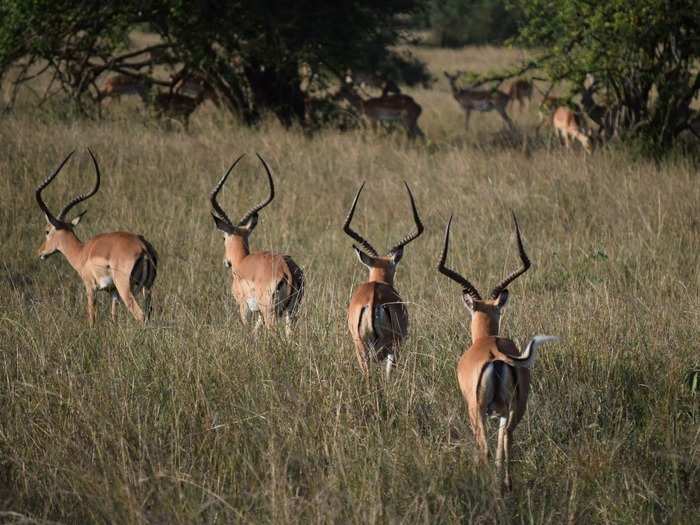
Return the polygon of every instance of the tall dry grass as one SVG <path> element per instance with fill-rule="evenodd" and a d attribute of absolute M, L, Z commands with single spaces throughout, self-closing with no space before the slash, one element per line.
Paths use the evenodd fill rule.
<path fill-rule="evenodd" d="M 3 240 L 0 288 L 0 516 L 7 522 L 230 523 L 694 523 L 700 498 L 699 402 L 684 380 L 698 360 L 700 223 L 697 214 L 700 192 L 696 167 L 681 158 L 657 167 L 613 148 L 589 157 L 536 143 L 529 152 L 492 139 L 500 124 L 494 115 L 478 115 L 465 135 L 461 113 L 444 88 L 413 93 L 424 107 L 423 126 L 432 143 L 411 145 L 396 137 L 329 132 L 310 138 L 269 123 L 252 131 L 219 118 L 208 108 L 196 115 L 190 133 L 164 131 L 125 107 L 103 122 L 74 121 L 29 111 L 4 119 L 0 128 L 0 230 Z M 455 212 L 450 263 L 486 290 L 518 263 L 508 210 L 517 212 L 534 268 L 514 284 L 502 332 L 522 342 L 537 332 L 560 335 L 563 343 L 545 348 L 534 370 L 528 414 L 515 433 L 514 492 L 499 500 L 491 471 L 473 462 L 473 441 L 455 379 L 455 361 L 469 344 L 468 319 L 456 287 L 435 270 L 446 218 Z M 83 285 L 60 254 L 42 263 L 35 256 L 45 224 L 32 195 L 36 185 L 74 147 L 94 147 L 103 171 L 103 182 L 78 230 L 82 238 L 118 228 L 144 234 L 161 254 L 153 323 L 141 328 L 122 309 L 117 324 L 108 320 L 108 295 L 101 298 L 98 324 L 87 327 Z M 309 284 L 301 316 L 291 342 L 278 331 L 254 336 L 240 325 L 223 262 L 223 242 L 208 213 L 207 192 L 237 154 L 260 151 L 276 172 L 277 198 L 261 215 L 251 246 L 290 253 L 305 270 Z M 401 180 L 412 186 L 427 232 L 407 248 L 395 284 L 409 305 L 410 333 L 393 380 L 368 390 L 361 379 L 344 321 L 351 289 L 367 277 L 339 227 L 357 185 L 368 180 L 355 224 L 378 246 L 388 246 L 411 228 L 409 208 Z M 242 214 L 265 193 L 261 168 L 250 155 L 220 197 L 233 217 Z M 82 153 L 44 194 L 53 210 L 90 185 L 93 171 Z M 525 126 L 534 120 L 533 111 L 515 120 Z"/>

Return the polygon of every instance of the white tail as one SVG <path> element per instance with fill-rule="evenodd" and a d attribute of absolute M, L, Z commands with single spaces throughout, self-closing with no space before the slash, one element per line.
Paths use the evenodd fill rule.
<path fill-rule="evenodd" d="M 536 359 L 536 350 L 542 345 L 547 342 L 557 342 L 561 339 L 557 336 L 541 335 L 536 335 L 530 340 L 521 356 L 518 358 L 514 358 L 515 366 L 531 369 Z"/>

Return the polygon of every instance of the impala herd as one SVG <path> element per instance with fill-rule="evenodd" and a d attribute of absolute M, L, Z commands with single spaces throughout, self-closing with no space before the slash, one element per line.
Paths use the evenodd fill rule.
<path fill-rule="evenodd" d="M 521 353 L 512 340 L 499 336 L 500 315 L 507 302 L 509 284 L 529 269 L 530 263 L 524 248 L 517 220 L 513 215 L 518 251 L 523 266 L 510 274 L 494 288 L 488 299 L 484 299 L 469 281 L 445 265 L 448 249 L 452 216 L 446 227 L 443 250 L 437 266 L 438 271 L 462 286 L 462 299 L 471 316 L 472 345 L 462 356 L 457 365 L 458 382 L 468 409 L 469 418 L 476 440 L 479 460 L 485 462 L 488 456 L 485 428 L 487 416 L 500 419 L 496 463 L 499 470 L 505 461 L 504 488 L 510 489 L 509 461 L 512 433 L 525 411 L 529 388 L 530 372 L 537 348 L 545 342 L 557 339 L 549 336 L 535 336 Z M 41 196 L 72 156 L 72 151 L 36 189 L 35 198 L 47 221 L 44 241 L 38 251 L 41 260 L 56 252 L 61 252 L 83 281 L 87 296 L 87 315 L 90 326 L 97 320 L 93 294 L 101 289 L 112 294 L 112 319 L 116 320 L 116 304 L 121 301 L 137 321 L 146 322 L 151 314 L 151 291 L 157 274 L 158 257 L 154 248 L 143 236 L 125 232 L 103 233 L 82 243 L 74 231 L 85 211 L 79 212 L 70 220 L 66 217 L 71 210 L 97 193 L 101 179 L 100 167 L 92 151 L 88 150 L 95 172 L 95 185 L 88 193 L 78 195 L 55 216 Z M 292 337 L 292 324 L 297 316 L 304 293 L 305 283 L 303 271 L 290 256 L 266 251 L 250 252 L 249 239 L 259 220 L 259 213 L 274 200 L 275 192 L 272 171 L 262 156 L 257 155 L 265 172 L 269 192 L 266 198 L 252 208 L 237 222 L 232 221 L 217 200 L 217 196 L 244 155 L 240 155 L 215 185 L 209 196 L 215 227 L 224 234 L 224 263 L 231 271 L 231 291 L 239 309 L 241 321 L 246 324 L 257 315 L 254 332 L 263 324 L 269 330 L 280 320 L 284 320 L 287 339 Z M 394 286 L 395 272 L 407 245 L 421 236 L 424 230 L 411 188 L 405 183 L 415 229 L 382 255 L 362 236 L 350 226 L 364 186 L 364 182 L 358 189 L 342 228 L 343 232 L 356 242 L 353 247 L 359 260 L 369 271 L 368 280 L 357 287 L 351 297 L 347 312 L 348 327 L 364 377 L 370 383 L 372 366 L 383 365 L 387 380 L 398 361 L 400 346 L 408 335 L 409 325 L 408 308 Z M 143 310 L 135 297 L 143 294 Z"/>
<path fill-rule="evenodd" d="M 98 102 L 105 107 L 112 100 L 136 94 L 156 117 L 179 121 L 187 129 L 191 114 L 207 99 L 220 108 L 221 102 L 215 89 L 203 76 L 196 73 L 181 73 L 170 78 L 170 90 L 152 93 L 151 87 L 144 78 L 123 74 L 117 74 L 107 78 L 98 89 Z M 334 101 L 346 101 L 357 116 L 367 121 L 374 130 L 381 125 L 398 125 L 404 128 L 410 139 L 426 137 L 417 123 L 423 109 L 412 97 L 401 92 L 399 87 L 391 80 L 383 81 L 381 96 L 364 98 L 355 84 L 352 72 L 348 71 L 344 77 L 339 90 L 330 98 Z M 497 89 L 482 89 L 470 87 L 459 87 L 458 82 L 464 71 L 458 71 L 454 74 L 444 71 L 454 99 L 464 112 L 467 131 L 472 112 L 497 112 L 508 131 L 513 133 L 517 130 L 507 111 L 509 106 L 514 107 L 517 101 L 520 112 L 532 100 L 534 83 L 530 80 L 519 79 L 510 84 L 507 93 Z M 574 141 L 579 141 L 587 153 L 592 151 L 592 137 L 587 129 L 581 112 L 571 108 L 562 100 L 544 96 L 539 108 L 540 121 L 537 130 L 545 123 L 550 123 L 556 135 L 568 149 Z M 319 101 L 306 94 L 304 98 L 306 125 Z M 583 103 L 592 106 L 592 87 L 584 92 Z M 369 83 L 360 81 L 360 89 Z"/>

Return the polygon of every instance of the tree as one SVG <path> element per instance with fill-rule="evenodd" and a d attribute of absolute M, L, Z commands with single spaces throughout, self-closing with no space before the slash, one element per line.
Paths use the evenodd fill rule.
<path fill-rule="evenodd" d="M 250 123 L 255 122 L 262 111 L 272 111 L 286 126 L 304 117 L 304 99 L 300 89 L 300 67 L 303 63 L 321 78 L 362 64 L 366 56 L 385 58 L 392 54 L 388 47 L 397 42 L 398 34 L 394 21 L 397 13 L 410 13 L 418 5 L 418 0 L 389 0 L 382 2 L 367 0 L 343 0 L 331 3 L 321 0 L 241 0 L 237 1 L 210 0 L 4 0 L 0 4 L 0 78 L 12 67 L 20 68 L 15 87 L 40 74 L 51 76 L 46 96 L 52 96 L 55 91 L 68 95 L 83 112 L 88 101 L 99 98 L 98 81 L 111 71 L 136 77 L 155 87 L 172 88 L 175 79 L 162 76 L 162 65 L 177 69 L 176 79 L 191 70 L 203 75 L 220 94 L 227 107 Z M 133 30 L 143 28 L 159 37 L 157 43 L 135 48 L 130 41 Z"/>
<path fill-rule="evenodd" d="M 506 0 L 431 0 L 428 8 L 429 18 L 429 24 L 437 44 L 442 46 L 453 47 L 471 44 L 498 44 L 517 34 L 518 10 L 508 10 Z"/>
<path fill-rule="evenodd" d="M 584 110 L 607 133 L 641 140 L 651 154 L 658 155 L 668 150 L 682 131 L 688 129 L 697 112 L 691 110 L 691 102 L 700 90 L 700 74 L 697 67 L 700 56 L 700 11 L 696 0 L 513 0 L 524 15 L 525 21 L 518 40 L 523 44 L 545 48 L 544 52 L 536 61 L 536 65 L 545 70 L 553 82 L 569 81 L 574 93 L 584 95 Z M 602 103 L 595 102 L 590 94 L 595 90 Z M 592 87 L 585 85 L 587 76 L 590 84 L 591 75 L 595 81 Z"/>

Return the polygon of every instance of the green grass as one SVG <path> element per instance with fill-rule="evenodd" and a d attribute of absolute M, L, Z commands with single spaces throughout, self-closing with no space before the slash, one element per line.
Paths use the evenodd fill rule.
<path fill-rule="evenodd" d="M 0 274 L 0 519 L 10 522 L 223 523 L 694 523 L 700 498 L 700 437 L 698 398 L 687 385 L 687 374 L 698 365 L 700 257 L 698 168 L 680 158 L 660 166 L 633 159 L 621 149 L 601 150 L 590 157 L 535 142 L 531 152 L 492 143 L 498 117 L 476 114 L 465 136 L 461 113 L 443 84 L 435 90 L 412 92 L 425 109 L 421 122 L 432 144 L 411 146 L 398 138 L 328 132 L 310 139 L 269 122 L 255 131 L 222 121 L 208 108 L 195 116 L 191 133 L 166 132 L 125 109 L 103 122 L 70 121 L 27 111 L 4 119 L 0 128 L 0 232 L 4 241 Z M 455 212 L 450 263 L 484 291 L 518 264 L 509 211 L 516 211 L 534 268 L 513 284 L 502 333 L 523 343 L 537 332 L 562 336 L 561 344 L 544 346 L 535 369 L 527 415 L 515 432 L 514 492 L 500 500 L 491 471 L 473 462 L 473 440 L 455 378 L 456 360 L 469 345 L 468 318 L 458 287 L 435 271 L 447 216 Z M 240 324 L 223 260 L 223 241 L 209 215 L 207 193 L 236 155 L 261 151 L 274 170 L 278 197 L 263 213 L 251 241 L 253 249 L 273 249 L 291 254 L 307 273 L 306 297 L 293 339 L 287 342 L 282 331 L 255 335 Z M 91 184 L 93 175 L 84 147 L 94 148 L 103 172 L 102 189 L 86 206 L 90 210 L 77 230 L 82 239 L 115 228 L 144 234 L 161 254 L 153 323 L 141 328 L 121 309 L 118 323 L 109 321 L 108 294 L 98 298 L 99 323 L 88 328 L 82 283 L 60 254 L 40 263 L 36 255 L 45 222 L 34 200 L 33 188 L 76 146 L 82 150 L 44 195 L 54 211 Z M 358 183 L 368 181 L 354 224 L 378 247 L 394 244 L 412 225 L 402 179 L 412 185 L 427 232 L 407 248 L 395 284 L 409 305 L 410 333 L 392 382 L 368 389 L 362 381 L 344 318 L 351 290 L 367 276 L 340 227 Z M 266 192 L 261 165 L 250 154 L 220 196 L 231 217 L 240 216 Z M 534 107 L 515 121 L 528 126 L 535 122 Z"/>

